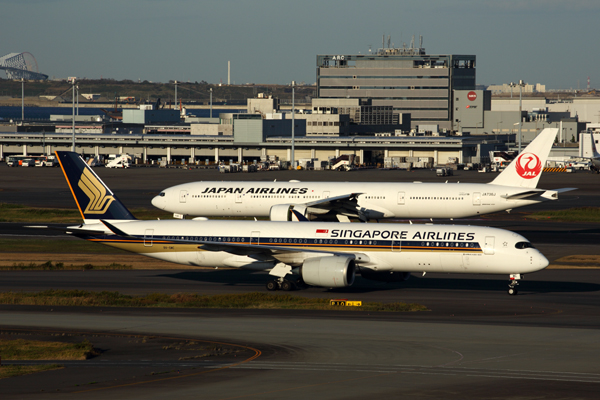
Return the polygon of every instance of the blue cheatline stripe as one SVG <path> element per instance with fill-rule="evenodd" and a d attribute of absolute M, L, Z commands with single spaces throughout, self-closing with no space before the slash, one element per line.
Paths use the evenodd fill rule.
<path fill-rule="evenodd" d="M 483 250 L 478 242 L 438 241 L 415 241 L 405 240 L 401 241 L 379 240 L 362 240 L 328 239 L 269 238 L 263 237 L 259 239 L 259 245 L 286 248 L 295 247 L 299 250 L 305 248 L 332 251 L 338 250 L 345 251 L 391 251 L 393 244 L 394 250 L 438 252 L 478 252 Z M 225 244 L 250 245 L 251 239 L 254 243 L 258 238 L 219 236 L 158 236 L 146 237 L 140 236 L 138 240 L 112 235 L 100 237 L 94 236 L 82 237 L 88 240 L 104 243 L 143 243 L 151 241 L 155 244 L 184 245 L 205 244 Z M 181 243 L 180 240 L 187 240 L 191 243 Z"/>

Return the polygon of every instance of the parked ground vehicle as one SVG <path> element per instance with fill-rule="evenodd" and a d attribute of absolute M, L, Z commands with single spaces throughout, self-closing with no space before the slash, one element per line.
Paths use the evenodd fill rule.
<path fill-rule="evenodd" d="M 6 159 L 6 165 L 10 167 L 21 166 L 23 160 L 29 158 L 29 156 L 19 155 L 15 156 L 8 156 Z"/>
<path fill-rule="evenodd" d="M 35 157 L 35 166 L 38 167 L 58 167 L 58 162 L 55 155 L 51 155 L 47 156 L 41 156 Z"/>
<path fill-rule="evenodd" d="M 106 168 L 129 168 L 132 157 L 127 154 L 115 155 L 110 154 L 112 155 L 109 155 L 109 160 L 107 164 L 106 163 Z"/>

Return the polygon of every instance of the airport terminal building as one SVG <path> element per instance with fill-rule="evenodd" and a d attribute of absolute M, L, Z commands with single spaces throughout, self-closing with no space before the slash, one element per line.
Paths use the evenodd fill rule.
<path fill-rule="evenodd" d="M 347 55 L 345 54 L 317 55 L 317 99 L 357 99 L 371 102 L 372 107 L 391 107 L 395 114 L 410 114 L 412 128 L 421 125 L 438 125 L 440 130 L 456 130 L 456 123 L 453 119 L 454 91 L 471 91 L 476 89 L 476 55 L 426 55 L 424 47 L 411 48 L 383 48 L 372 54 Z"/>

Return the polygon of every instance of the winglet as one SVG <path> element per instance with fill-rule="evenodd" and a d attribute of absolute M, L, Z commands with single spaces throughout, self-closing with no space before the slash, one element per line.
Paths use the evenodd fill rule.
<path fill-rule="evenodd" d="M 298 220 L 298 221 L 302 222 L 309 221 L 306 217 L 297 211 L 292 209 L 291 212 L 295 215 Z"/>
<path fill-rule="evenodd" d="M 84 221 L 104 219 L 107 220 L 135 220 L 135 218 L 91 168 L 76 152 L 55 151 L 56 155 L 76 203 Z"/>
<path fill-rule="evenodd" d="M 536 188 L 548 156 L 558 132 L 558 128 L 546 128 L 509 164 L 504 171 L 493 180 L 490 184 L 506 186 L 515 186 L 527 188 Z"/>

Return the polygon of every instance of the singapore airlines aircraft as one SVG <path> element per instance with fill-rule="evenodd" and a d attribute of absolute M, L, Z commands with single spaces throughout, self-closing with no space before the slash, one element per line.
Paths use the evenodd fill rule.
<path fill-rule="evenodd" d="M 295 220 L 293 210 L 312 220 L 336 220 L 347 223 L 351 217 L 362 221 L 392 218 L 462 218 L 501 211 L 557 199 L 558 193 L 574 189 L 545 190 L 536 188 L 548 155 L 557 133 L 558 129 L 544 129 L 506 169 L 491 182 L 486 184 L 470 183 L 332 182 L 194 182 L 174 186 L 164 190 L 151 201 L 155 207 L 184 216 L 235 216 L 268 217 L 273 221 L 284 221 Z"/>
<path fill-rule="evenodd" d="M 424 272 L 508 274 L 510 278 L 508 294 L 516 295 L 518 282 L 523 274 L 541 270 L 548 265 L 548 260 L 523 237 L 515 233 L 495 228 L 464 226 L 442 226 L 430 224 L 342 224 L 337 222 L 233 221 L 197 219 L 187 220 L 137 220 L 83 160 L 74 152 L 55 152 L 82 216 L 83 224 L 67 228 L 68 232 L 78 237 L 158 259 L 190 266 L 231 267 L 268 271 L 273 278 L 267 284 L 268 290 L 292 290 L 296 284 L 293 280 L 284 279 L 289 275 L 297 275 L 299 283 L 328 288 L 346 287 L 352 285 L 357 271 L 366 279 L 386 281 L 407 279 L 411 272 Z"/>

